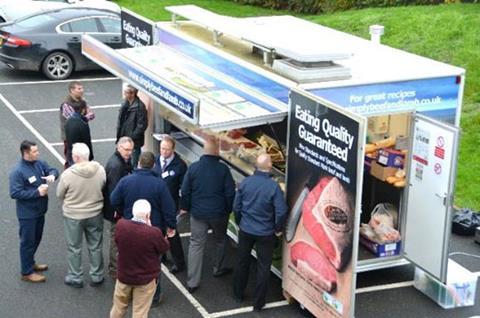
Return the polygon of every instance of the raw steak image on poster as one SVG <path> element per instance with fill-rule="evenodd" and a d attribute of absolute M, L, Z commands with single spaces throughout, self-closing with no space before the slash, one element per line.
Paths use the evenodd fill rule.
<path fill-rule="evenodd" d="M 303 223 L 305 228 L 332 264 L 337 270 L 342 271 L 350 260 L 352 248 L 352 234 L 354 218 L 354 210 L 352 196 L 345 189 L 337 178 L 328 176 L 322 178 L 312 190 L 304 201 L 303 210 Z"/>
<path fill-rule="evenodd" d="M 330 262 L 325 256 L 319 248 L 312 246 L 304 241 L 300 241 L 292 245 L 290 257 L 292 262 L 302 274 L 312 281 L 322 289 L 328 292 L 332 292 L 335 290 L 337 283 L 337 272 Z"/>

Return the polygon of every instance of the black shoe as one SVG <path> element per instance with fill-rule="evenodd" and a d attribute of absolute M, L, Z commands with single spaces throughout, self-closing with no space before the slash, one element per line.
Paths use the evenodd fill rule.
<path fill-rule="evenodd" d="M 226 268 L 228 267 L 224 268 L 223 268 L 213 273 L 213 276 L 216 277 L 221 277 L 229 274 L 233 272 L 233 269 L 231 268 Z"/>
<path fill-rule="evenodd" d="M 190 294 L 192 294 L 200 287 L 196 286 L 198 287 L 191 287 L 187 286 L 187 289 Z"/>
<path fill-rule="evenodd" d="M 93 281 L 93 280 L 89 282 L 89 285 L 92 287 L 97 287 L 101 286 L 104 282 L 104 278 L 103 278 L 99 281 Z"/>
<path fill-rule="evenodd" d="M 159 294 L 161 295 L 157 298 L 159 299 L 153 299 L 152 301 L 151 308 L 153 308 L 158 307 L 161 303 L 163 299 L 163 294 Z"/>
<path fill-rule="evenodd" d="M 83 282 L 69 280 L 65 280 L 64 283 L 69 286 L 75 288 L 83 288 Z"/>
<path fill-rule="evenodd" d="M 253 309 L 255 312 L 259 312 L 262 311 L 262 310 L 264 306 L 258 307 L 259 306 L 254 306 Z"/>
<path fill-rule="evenodd" d="M 182 272 L 185 269 L 184 266 L 180 266 L 180 267 L 176 265 L 174 265 L 169 269 L 170 273 L 175 274 Z"/>

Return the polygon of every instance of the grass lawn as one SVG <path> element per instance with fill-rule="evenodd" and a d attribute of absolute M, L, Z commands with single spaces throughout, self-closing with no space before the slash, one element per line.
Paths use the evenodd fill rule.
<path fill-rule="evenodd" d="M 419 6 L 357 10 L 314 16 L 307 14 L 299 17 L 368 39 L 368 26 L 374 24 L 385 25 L 385 34 L 382 38 L 382 43 L 440 61 L 465 68 L 467 72 L 461 124 L 462 131 L 455 204 L 459 206 L 480 210 L 480 149 L 477 145 L 480 141 L 480 32 L 478 27 L 480 23 L 480 4 L 453 4 L 436 6 Z M 210 1 L 204 0 L 176 1 L 136 0 L 117 0 L 118 4 L 155 21 L 169 20 L 170 16 L 162 7 L 170 5 L 195 4 L 221 14 L 236 16 L 252 16 L 282 14 L 292 14 L 288 12 L 268 10 L 256 7 L 239 5 L 231 1 L 221 0 Z"/>

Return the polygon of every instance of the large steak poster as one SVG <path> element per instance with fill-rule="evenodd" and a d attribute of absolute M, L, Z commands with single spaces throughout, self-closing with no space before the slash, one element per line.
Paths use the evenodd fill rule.
<path fill-rule="evenodd" d="M 361 196 L 357 182 L 362 171 L 362 156 L 359 149 L 363 142 L 363 136 L 364 118 L 346 114 L 338 108 L 321 103 L 319 99 L 304 93 L 292 91 L 290 98 L 289 131 L 287 177 L 287 197 L 290 213 L 285 233 L 285 241 L 283 253 L 283 289 L 303 305 L 317 317 L 353 317 L 354 292 L 355 288 L 355 267 L 356 263 L 359 214 L 359 200 Z"/>

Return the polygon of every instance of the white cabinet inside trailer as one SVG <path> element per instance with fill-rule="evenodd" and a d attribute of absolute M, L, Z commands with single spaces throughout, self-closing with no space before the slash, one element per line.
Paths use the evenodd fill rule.
<path fill-rule="evenodd" d="M 403 264 L 407 259 L 440 280 L 445 281 L 451 215 L 458 146 L 458 128 L 432 119 L 417 113 L 411 112 L 368 117 L 367 139 L 371 142 L 365 146 L 366 156 L 363 184 L 362 210 L 359 259 L 356 271 L 361 271 Z M 386 224 L 393 229 L 383 227 L 375 228 L 387 217 L 391 217 Z M 377 145 L 375 151 L 369 148 Z"/>

